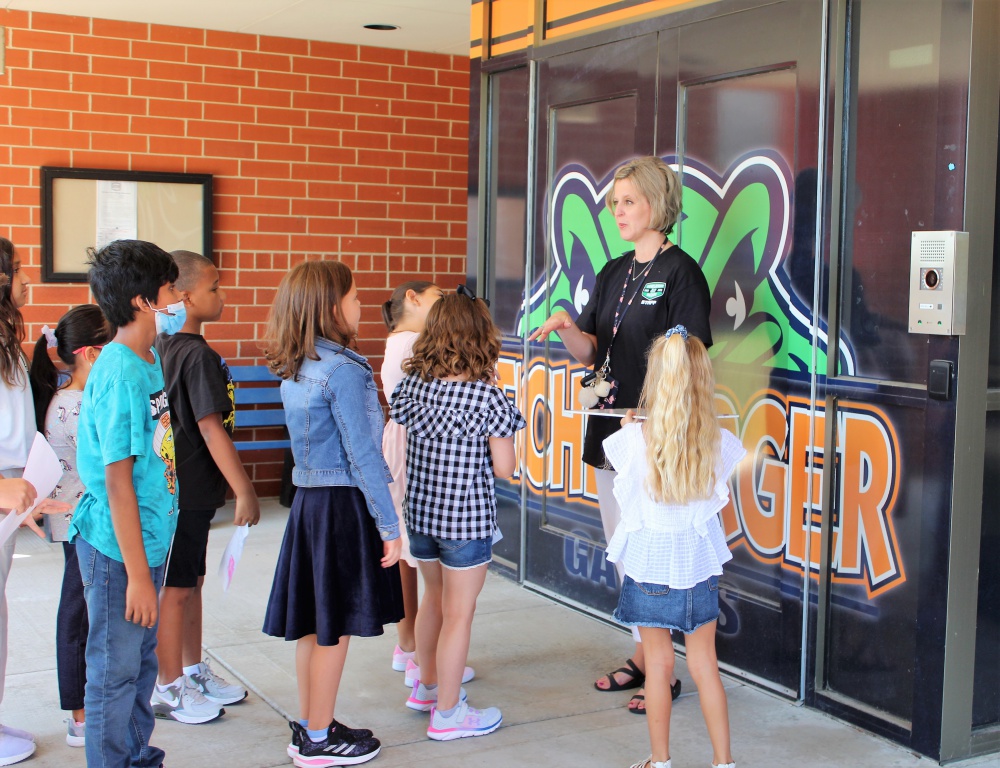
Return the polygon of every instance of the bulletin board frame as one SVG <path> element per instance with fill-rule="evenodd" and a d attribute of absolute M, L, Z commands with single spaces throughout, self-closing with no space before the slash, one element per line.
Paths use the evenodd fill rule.
<path fill-rule="evenodd" d="M 209 174 L 199 174 L 54 167 L 41 167 L 42 255 L 42 281 L 49 283 L 87 282 L 87 249 L 96 245 L 98 224 L 98 184 L 104 181 L 137 182 L 137 238 L 155 243 L 167 251 L 182 249 L 197 251 L 214 260 L 212 249 L 213 177 Z"/>

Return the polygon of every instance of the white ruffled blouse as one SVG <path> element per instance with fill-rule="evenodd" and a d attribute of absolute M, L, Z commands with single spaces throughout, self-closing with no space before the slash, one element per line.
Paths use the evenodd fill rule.
<path fill-rule="evenodd" d="M 722 564 L 732 559 L 718 516 L 730 497 L 728 481 L 738 462 L 747 454 L 740 441 L 729 430 L 721 429 L 720 455 L 716 463 L 716 483 L 709 498 L 681 505 L 655 502 L 645 489 L 649 468 L 646 458 L 646 446 L 640 423 L 627 425 L 603 442 L 605 453 L 617 473 L 614 483 L 614 494 L 622 512 L 622 517 L 607 547 L 606 554 L 609 561 L 622 563 L 625 573 L 637 582 L 652 583 L 678 589 L 689 589 L 713 575 L 722 575 Z"/>

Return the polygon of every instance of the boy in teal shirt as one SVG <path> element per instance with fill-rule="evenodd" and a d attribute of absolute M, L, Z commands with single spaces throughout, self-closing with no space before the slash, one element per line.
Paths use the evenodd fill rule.
<path fill-rule="evenodd" d="M 159 587 L 177 516 L 175 460 L 168 405 L 159 358 L 151 346 L 158 330 L 174 333 L 183 323 L 183 307 L 173 286 L 179 272 L 170 255 L 149 242 L 118 240 L 91 254 L 89 280 L 95 299 L 117 332 L 94 364 L 85 386 L 78 429 L 78 472 L 86 490 L 77 507 L 68 535 L 76 544 L 90 623 L 87 648 L 86 723 L 86 753 L 88 768 L 156 768 L 163 763 L 164 751 L 149 744 L 154 722 L 150 699 L 158 668 L 155 654 Z"/>

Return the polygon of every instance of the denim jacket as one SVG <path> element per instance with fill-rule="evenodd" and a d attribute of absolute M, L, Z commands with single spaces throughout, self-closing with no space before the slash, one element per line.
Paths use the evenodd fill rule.
<path fill-rule="evenodd" d="M 315 344 L 319 360 L 305 359 L 296 377 L 284 380 L 280 387 L 294 460 L 293 483 L 298 487 L 354 486 L 361 490 L 383 541 L 399 537 L 399 523 L 388 487 L 391 475 L 381 452 L 383 418 L 372 370 L 366 359 L 351 350 L 322 338 L 317 338 Z"/>

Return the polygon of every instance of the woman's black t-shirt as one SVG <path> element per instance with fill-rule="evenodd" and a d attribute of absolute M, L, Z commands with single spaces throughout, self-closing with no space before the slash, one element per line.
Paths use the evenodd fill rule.
<path fill-rule="evenodd" d="M 597 275 L 593 293 L 575 323 L 580 330 L 597 337 L 596 369 L 601 366 L 611 344 L 610 372 L 620 387 L 614 403 L 615 408 L 635 408 L 638 404 L 646 372 L 648 350 L 655 338 L 678 324 L 684 325 L 690 334 L 696 336 L 708 347 L 713 343 L 709 322 L 711 299 L 707 281 L 696 261 L 678 246 L 673 245 L 657 256 L 646 275 L 626 287 L 623 311 L 634 291 L 639 291 L 621 321 L 617 336 L 611 346 L 615 311 L 634 255 L 634 250 L 608 262 Z M 596 416 L 588 419 L 583 458 L 586 463 L 599 468 L 607 467 L 602 445 L 604 439 L 620 429 L 619 419 Z M 639 264 L 633 275 L 644 266 Z"/>

